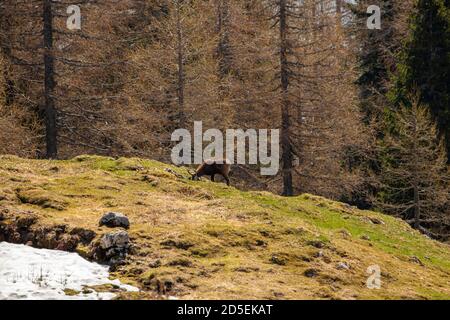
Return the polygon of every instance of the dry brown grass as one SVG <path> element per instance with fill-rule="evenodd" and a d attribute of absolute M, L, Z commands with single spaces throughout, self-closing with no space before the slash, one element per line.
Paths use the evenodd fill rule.
<path fill-rule="evenodd" d="M 130 234 L 135 248 L 126 265 L 119 268 L 113 275 L 142 288 L 141 294 L 122 295 L 121 298 L 158 298 L 160 293 L 188 299 L 450 299 L 450 251 L 448 246 L 425 238 L 400 220 L 374 212 L 360 210 L 322 198 L 308 195 L 288 199 L 262 192 L 242 192 L 218 183 L 190 181 L 165 172 L 166 165 L 152 161 L 137 159 L 115 159 L 83 156 L 69 161 L 42 161 L 3 156 L 0 160 L 0 207 L 8 207 L 17 210 L 32 210 L 38 217 L 41 225 L 65 224 L 93 230 L 98 236 L 111 230 L 105 227 L 98 227 L 98 220 L 106 211 L 118 211 L 127 215 L 131 222 Z M 382 271 L 382 286 L 380 290 L 371 290 L 366 287 L 367 267 L 378 264 Z M 45 195 L 46 201 L 25 201 L 19 197 L 21 190 L 33 190 L 33 195 Z M 47 201 L 66 204 L 59 210 L 46 205 Z M 186 169 L 169 167 L 178 173 L 187 177 Z M 350 269 L 338 268 L 344 262 Z M 412 257 L 418 258 L 424 265 L 418 264 Z M 79 246 L 80 252 L 87 249 Z"/>

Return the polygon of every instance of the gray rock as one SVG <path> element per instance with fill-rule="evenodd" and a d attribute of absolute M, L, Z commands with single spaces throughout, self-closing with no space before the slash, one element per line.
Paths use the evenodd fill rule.
<path fill-rule="evenodd" d="M 150 262 L 149 265 L 150 268 L 159 268 L 162 264 L 160 260 L 158 258 L 157 260 Z"/>
<path fill-rule="evenodd" d="M 277 256 L 278 255 L 272 255 L 271 259 L 269 260 L 274 264 L 276 264 L 281 266 L 285 266 L 287 262 L 285 258 Z"/>
<path fill-rule="evenodd" d="M 120 213 L 112 212 L 108 212 L 101 218 L 99 222 L 99 226 L 105 226 L 113 228 L 116 227 L 122 227 L 128 229 L 130 225 L 129 219 L 124 215 Z"/>
<path fill-rule="evenodd" d="M 349 264 L 345 262 L 341 262 L 335 267 L 339 270 L 349 270 L 350 268 Z"/>
<path fill-rule="evenodd" d="M 308 243 L 307 244 L 316 248 L 321 249 L 325 247 L 325 243 L 319 240 L 314 240 L 312 241 L 308 241 Z"/>
<path fill-rule="evenodd" d="M 125 231 L 118 231 L 106 234 L 101 238 L 98 244 L 96 252 L 96 258 L 102 261 L 107 261 L 113 267 L 114 267 L 123 263 L 131 247 L 130 239 L 128 233 Z"/>
<path fill-rule="evenodd" d="M 165 171 L 173 175 L 178 178 L 183 179 L 184 177 L 184 176 L 180 174 L 169 168 L 165 168 Z"/>
<path fill-rule="evenodd" d="M 384 225 L 385 223 L 384 221 L 378 218 L 372 217 L 367 218 L 371 221 L 370 222 L 376 225 Z"/>
<path fill-rule="evenodd" d="M 101 239 L 99 244 L 101 249 L 106 250 L 114 248 L 121 249 L 128 249 L 130 244 L 129 234 L 125 231 L 119 231 L 117 232 L 109 233 L 104 235 Z"/>
<path fill-rule="evenodd" d="M 421 266 L 425 266 L 423 262 L 417 257 L 415 256 L 411 256 L 413 257 L 410 257 L 409 261 L 413 263 L 415 263 Z"/>
<path fill-rule="evenodd" d="M 339 232 L 345 240 L 346 239 L 350 239 L 352 236 L 350 232 L 345 229 L 340 230 Z"/>
<path fill-rule="evenodd" d="M 305 276 L 309 278 L 313 278 L 319 275 L 319 273 L 317 269 L 316 269 L 310 268 L 312 269 L 307 269 L 304 273 Z"/>
<path fill-rule="evenodd" d="M 321 250 L 313 254 L 313 257 L 316 258 L 322 258 L 324 256 L 324 252 Z"/>

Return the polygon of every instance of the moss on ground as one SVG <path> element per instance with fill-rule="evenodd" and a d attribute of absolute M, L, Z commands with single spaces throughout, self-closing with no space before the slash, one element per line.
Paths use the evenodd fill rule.
<path fill-rule="evenodd" d="M 426 238 L 399 219 L 375 212 L 362 210 L 312 195 L 285 198 L 265 192 L 243 192 L 220 183 L 189 181 L 187 170 L 154 161 L 135 158 L 116 159 L 96 156 L 81 156 L 65 161 L 28 160 L 3 155 L 0 159 L 0 208 L 33 212 L 41 225 L 66 225 L 92 230 L 99 236 L 111 230 L 105 227 L 98 227 L 98 220 L 105 213 L 112 210 L 124 213 L 130 218 L 131 226 L 129 231 L 134 247 L 126 265 L 119 267 L 112 275 L 143 290 L 139 293 L 120 293 L 120 299 L 158 298 L 160 294 L 189 299 L 450 299 L 450 246 Z M 374 290 L 366 288 L 368 266 L 379 265 L 382 272 L 382 289 Z M 88 248 L 80 244 L 77 251 L 85 256 Z"/>

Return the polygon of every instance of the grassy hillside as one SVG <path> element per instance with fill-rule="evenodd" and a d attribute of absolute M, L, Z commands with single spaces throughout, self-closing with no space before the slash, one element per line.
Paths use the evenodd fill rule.
<path fill-rule="evenodd" d="M 125 265 L 119 267 L 112 275 L 143 289 L 139 294 L 124 294 L 121 298 L 157 298 L 160 293 L 187 299 L 413 299 L 450 299 L 450 247 L 426 238 L 398 219 L 375 212 L 361 210 L 316 196 L 307 195 L 291 198 L 284 198 L 265 192 L 243 192 L 223 184 L 206 181 L 196 182 L 187 180 L 187 170 L 148 160 L 81 156 L 69 161 L 26 160 L 4 155 L 0 160 L 0 213 L 0 223 L 10 224 L 27 215 L 37 217 L 35 224 L 49 229 L 63 225 L 69 228 L 82 228 L 94 231 L 97 238 L 112 229 L 98 226 L 99 218 L 108 211 L 122 212 L 130 218 L 131 227 L 128 231 L 135 246 Z M 367 267 L 377 264 L 382 269 L 382 287 L 378 291 L 366 288 Z M 76 250 L 84 255 L 90 247 L 79 244 Z"/>

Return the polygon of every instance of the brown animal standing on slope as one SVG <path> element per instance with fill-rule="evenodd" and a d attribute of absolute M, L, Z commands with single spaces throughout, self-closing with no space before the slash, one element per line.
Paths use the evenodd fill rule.
<path fill-rule="evenodd" d="M 202 165 L 197 168 L 196 172 L 192 174 L 192 180 L 198 181 L 202 176 L 211 176 L 211 181 L 215 182 L 215 175 L 218 174 L 222 175 L 225 179 L 228 186 L 230 186 L 230 181 L 229 176 L 231 165 L 228 159 L 223 160 L 205 160 Z"/>

